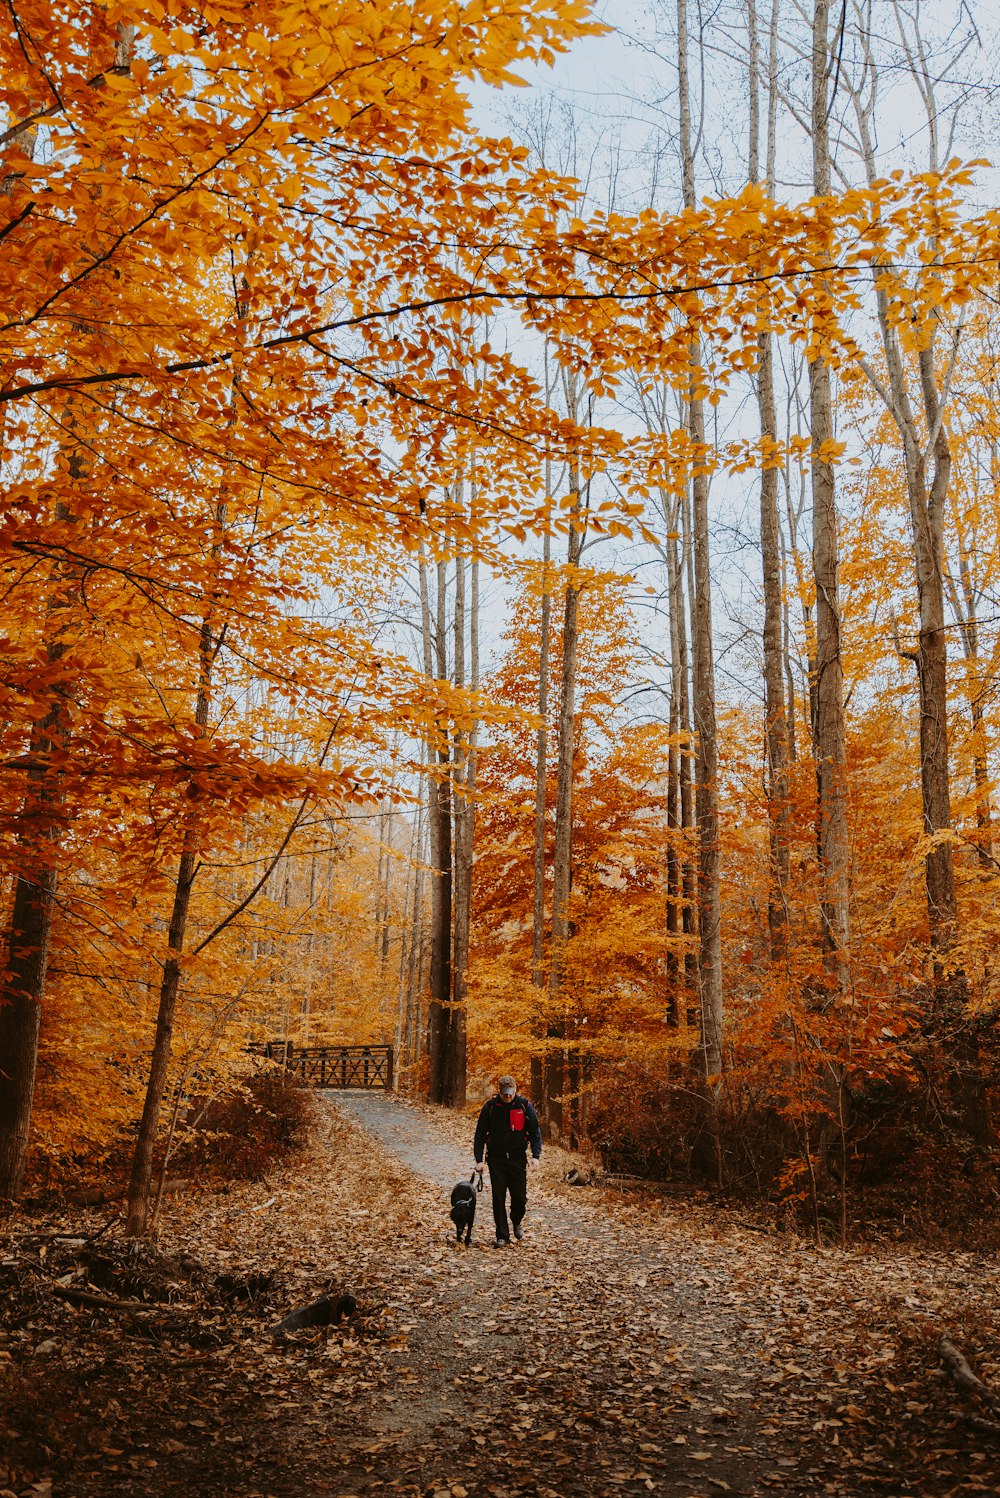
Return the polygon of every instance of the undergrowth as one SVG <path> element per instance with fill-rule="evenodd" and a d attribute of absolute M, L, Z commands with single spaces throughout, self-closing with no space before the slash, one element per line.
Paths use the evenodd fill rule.
<path fill-rule="evenodd" d="M 188 1122 L 175 1149 L 171 1165 L 171 1174 L 182 1175 L 195 1171 L 219 1180 L 260 1180 L 275 1164 L 302 1143 L 309 1123 L 309 1100 L 305 1090 L 286 1084 L 281 1076 L 269 1074 L 254 1079 L 239 1090 L 210 1100 L 194 1102 L 188 1112 Z"/>
<path fill-rule="evenodd" d="M 847 1232 L 851 1239 L 882 1238 L 990 1253 L 1000 1250 L 1000 1151 L 977 1144 L 929 1102 L 928 1090 L 902 1083 L 854 1090 L 844 1149 Z M 838 1238 L 841 1201 L 841 1142 L 829 1121 L 815 1116 L 804 1121 L 789 1117 L 766 1098 L 732 1082 L 721 1113 L 722 1198 L 767 1211 L 775 1220 L 812 1234 L 818 1219 L 822 1237 Z M 696 1075 L 665 1075 L 625 1062 L 598 1075 L 587 1112 L 588 1145 L 608 1172 L 718 1189 L 713 1154 L 705 1148 L 705 1112 Z"/>

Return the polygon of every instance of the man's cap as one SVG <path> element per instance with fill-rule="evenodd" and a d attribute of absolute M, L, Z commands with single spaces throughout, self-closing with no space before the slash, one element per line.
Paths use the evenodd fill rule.
<path fill-rule="evenodd" d="M 499 1078 L 498 1088 L 501 1093 L 508 1092 L 513 1094 L 516 1090 L 514 1078 L 509 1075 L 504 1075 Z"/>

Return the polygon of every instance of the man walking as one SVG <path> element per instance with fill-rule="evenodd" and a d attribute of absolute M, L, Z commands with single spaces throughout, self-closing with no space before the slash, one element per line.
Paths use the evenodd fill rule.
<path fill-rule="evenodd" d="M 513 1077 L 506 1075 L 499 1079 L 498 1094 L 483 1105 L 477 1124 L 474 1141 L 475 1169 L 482 1174 L 484 1150 L 489 1168 L 497 1247 L 508 1246 L 510 1241 L 506 1197 L 510 1195 L 510 1222 L 516 1240 L 523 1239 L 522 1221 L 526 1210 L 528 1145 L 533 1163 L 539 1163 L 542 1143 L 539 1122 L 531 1101 L 517 1094 Z"/>

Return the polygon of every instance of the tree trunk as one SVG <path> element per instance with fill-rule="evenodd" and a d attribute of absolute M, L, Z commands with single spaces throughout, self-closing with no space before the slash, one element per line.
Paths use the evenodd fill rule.
<path fill-rule="evenodd" d="M 718 1117 L 721 1089 L 723 1014 L 717 745 L 708 515 L 709 484 L 703 456 L 697 459 L 692 481 L 692 529 L 694 574 L 693 611 L 693 715 L 697 746 L 695 798 L 699 855 L 698 905 L 702 1055 L 703 1076 L 707 1108 L 706 1125 L 715 1172 L 721 1183 L 722 1169 Z M 688 62 L 687 0 L 677 0 L 680 142 L 684 206 L 690 211 L 695 209 L 694 155 L 692 150 Z M 688 428 L 696 453 L 706 453 L 704 402 L 692 393 L 688 410 Z M 697 338 L 690 345 L 692 390 L 700 380 L 701 349 Z"/>
<path fill-rule="evenodd" d="M 397 988 L 396 1001 L 396 1022 L 394 1032 L 394 1053 L 397 1078 L 401 1081 L 406 1068 L 406 1055 L 405 1051 L 408 1014 L 408 991 L 407 974 L 412 951 L 413 933 L 409 924 L 411 898 L 416 872 L 415 845 L 419 830 L 419 818 L 410 826 L 410 843 L 404 884 L 400 928 L 400 946 L 396 977 Z"/>
<path fill-rule="evenodd" d="M 452 898 L 452 856 L 450 754 L 445 745 L 431 751 L 444 773 L 429 776 L 429 816 L 432 872 L 431 919 L 430 997 L 428 1021 L 428 1101 L 443 1104 L 445 1095 L 449 1015 L 451 1000 Z M 431 654 L 431 639 L 425 567 L 421 566 L 422 603 L 424 616 L 425 670 L 429 678 L 435 670 L 438 680 L 447 677 L 447 658 L 445 628 L 445 565 L 439 562 L 437 569 L 437 598 L 434 660 Z"/>
<path fill-rule="evenodd" d="M 188 805 L 168 934 L 167 954 L 163 970 L 148 1082 L 133 1158 L 127 1201 L 125 1232 L 128 1237 L 143 1237 L 149 1225 L 154 1147 L 171 1055 L 174 1019 L 181 988 L 181 971 L 192 888 L 198 867 L 197 855 L 201 832 L 195 785 L 188 787 Z M 201 736 L 206 734 L 211 702 L 213 667 L 224 634 L 212 629 L 217 597 L 208 596 L 199 636 L 194 724 Z M 211 555 L 214 562 L 221 555 L 229 506 L 228 473 L 224 471 L 215 508 L 215 527 Z M 243 336 L 246 327 L 248 283 L 245 274 L 236 293 L 235 313 Z M 234 378 L 227 421 L 227 435 L 231 432 L 239 412 L 239 373 Z M 287 1040 L 289 1017 L 286 1013 L 284 1035 Z"/>
<path fill-rule="evenodd" d="M 454 882 L 453 998 L 449 1016 L 445 1100 L 449 1106 L 460 1108 L 465 1105 L 467 1090 L 467 1048 L 466 1025 L 467 981 L 471 921 L 474 763 L 473 731 L 464 747 L 456 733 L 453 755 L 454 773 Z M 457 687 L 466 686 L 465 634 L 466 628 L 466 560 L 459 554 L 456 559 L 454 630 L 454 680 Z"/>
<path fill-rule="evenodd" d="M 0 1197 L 16 1198 L 23 1187 L 36 1075 L 42 999 L 46 980 L 56 888 L 62 800 L 58 778 L 43 762 L 28 771 L 21 844 L 25 851 L 24 868 L 15 881 L 6 963 L 0 988 Z M 22 174 L 18 157 L 27 165 L 33 162 L 40 133 L 34 122 L 18 131 L 7 144 L 8 170 L 0 181 L 0 197 L 11 197 Z M 28 753 L 32 762 L 44 761 L 58 743 L 63 726 L 64 696 L 58 689 L 51 708 L 31 737 Z M 134 23 L 119 21 L 115 34 L 115 72 L 123 77 L 130 72 L 135 36 Z M 78 487 L 87 476 L 86 449 L 69 442 L 62 456 L 68 488 Z M 70 605 L 66 589 L 72 589 L 73 568 L 58 568 L 55 575 L 64 582 L 47 608 L 50 615 L 57 615 Z M 65 651 L 57 622 L 45 646 L 49 666 L 55 665 Z M 70 523 L 73 511 L 61 500 L 55 506 L 55 520 Z M 66 430 L 72 434 L 78 423 L 71 403 L 65 418 Z M 0 414 L 0 457 L 4 448 L 6 411 Z M 105 80 L 102 70 L 90 86 L 102 87 Z"/>
<path fill-rule="evenodd" d="M 174 1019 L 179 992 L 185 931 L 197 861 L 197 829 L 192 824 L 186 834 L 179 864 L 168 936 L 168 953 L 163 970 L 150 1071 L 134 1154 L 129 1188 L 125 1229 L 126 1237 L 140 1237 L 145 1234 L 151 1206 L 151 1189 L 155 1140 L 171 1054 Z"/>
<path fill-rule="evenodd" d="M 536 740 L 536 774 L 534 820 L 532 957 L 532 984 L 541 994 L 546 986 L 545 955 L 545 928 L 546 812 L 549 667 L 551 616 L 551 597 L 548 574 L 551 555 L 550 536 L 546 532 L 543 545 L 543 589 L 541 601 L 541 614 L 537 711 L 540 719 Z M 541 1058 L 533 1053 L 531 1057 L 531 1095 L 540 1101 L 544 1095 L 544 1078 Z"/>
<path fill-rule="evenodd" d="M 952 848 L 948 727 L 944 521 L 952 461 L 945 418 L 948 387 L 958 354 L 962 323 L 955 330 L 948 372 L 939 384 L 935 331 L 916 355 L 925 430 L 921 430 L 910 396 L 906 364 L 885 287 L 876 282 L 876 306 L 888 377 L 888 389 L 871 369 L 866 370 L 895 423 L 902 439 L 918 602 L 919 624 L 917 650 L 909 653 L 917 667 L 920 709 L 920 767 L 924 832 L 932 841 L 924 865 L 930 942 L 934 957 L 936 1028 L 943 1033 L 957 1069 L 954 1083 L 969 1131 L 981 1144 L 992 1141 L 987 1091 L 979 1067 L 978 1042 L 967 1011 L 968 987 L 964 972 L 949 970 L 946 960 L 958 933 L 958 908 Z M 863 102 L 856 87 L 851 89 L 861 151 L 870 184 L 877 176 L 871 116 L 875 94 Z M 937 125 L 934 80 L 908 52 L 911 68 L 927 112 L 930 137 L 930 170 L 937 170 Z M 923 58 L 923 47 L 918 34 L 917 54 Z M 867 48 L 868 36 L 861 34 L 862 47 Z"/>
<path fill-rule="evenodd" d="M 51 689 L 49 711 L 31 735 L 25 799 L 19 817 L 20 870 L 14 881 L 14 894 L 0 998 L 0 1198 L 16 1198 L 23 1188 L 36 1079 L 42 1003 L 46 981 L 64 816 L 59 772 L 49 763 L 65 737 L 69 694 L 66 682 L 56 679 Z M 50 669 L 57 668 L 66 653 L 65 631 L 79 588 L 78 570 L 58 563 L 52 572 L 53 590 L 46 607 L 46 659 Z M 64 462 L 67 487 L 80 485 L 87 473 L 81 450 L 73 449 Z M 71 509 L 60 499 L 55 506 L 55 521 L 71 525 Z M 71 410 L 66 415 L 67 430 L 76 428 Z"/>
<path fill-rule="evenodd" d="M 685 939 L 685 1000 L 688 1024 L 700 1027 L 701 1004 L 700 953 L 698 931 L 698 837 L 695 787 L 696 777 L 696 746 L 692 713 L 692 674 L 691 665 L 695 584 L 693 535 L 689 496 L 686 487 L 679 500 L 682 551 L 676 575 L 680 697 L 679 702 L 681 741 L 679 770 L 683 860 L 682 865 L 682 929 Z"/>
<path fill-rule="evenodd" d="M 558 1139 L 563 1131 L 563 1096 L 565 1090 L 565 989 L 567 950 L 570 934 L 570 899 L 572 875 L 573 795 L 575 703 L 578 642 L 578 611 L 580 588 L 574 570 L 579 567 L 585 530 L 585 520 L 578 465 L 574 458 L 570 463 L 569 486 L 571 498 L 567 558 L 569 573 L 565 590 L 562 647 L 562 661 L 557 753 L 557 773 L 549 988 L 551 1011 L 547 1031 L 547 1045 L 544 1073 L 544 1107 L 551 1137 Z M 567 387 L 570 420 L 577 419 L 575 391 L 570 383 Z"/>
<path fill-rule="evenodd" d="M 813 498 L 813 566 L 815 586 L 815 735 L 818 787 L 818 847 L 822 881 L 821 916 L 825 964 L 842 991 L 849 985 L 849 920 L 850 854 L 847 809 L 846 754 L 838 581 L 838 538 L 834 472 L 828 455 L 834 436 L 830 368 L 819 355 L 809 364 Z M 812 48 L 812 94 L 811 99 L 814 190 L 817 196 L 830 195 L 830 163 L 827 92 L 829 0 L 815 0 Z"/>
<path fill-rule="evenodd" d="M 379 965 L 380 977 L 384 983 L 390 942 L 390 928 L 389 909 L 391 878 L 391 841 L 392 813 L 387 798 L 380 805 L 377 819 L 378 857 L 376 876 L 375 950 Z"/>
<path fill-rule="evenodd" d="M 23 1188 L 36 1079 L 42 1002 L 46 982 L 58 872 L 58 849 L 61 837 L 62 799 L 58 775 L 45 762 L 60 742 L 64 729 L 65 687 L 56 687 L 50 709 L 30 737 L 26 798 L 21 814 L 22 831 L 18 839 L 24 854 L 22 870 L 15 879 L 6 961 L 0 984 L 0 1198 L 16 1198 Z M 58 565 L 53 575 L 56 587 L 47 607 L 49 633 L 45 648 L 48 665 L 53 668 L 65 653 L 60 619 L 75 597 L 76 569 Z M 86 447 L 76 444 L 77 415 L 71 400 L 63 420 L 70 437 L 59 456 L 68 489 L 78 488 L 87 477 Z M 13 167 L 0 181 L 0 197 L 11 197 L 20 175 L 18 156 L 28 165 L 34 160 L 39 133 L 34 123 L 15 134 L 7 146 L 8 164 Z M 136 27 L 120 22 L 116 30 L 115 70 L 128 73 Z M 53 510 L 57 522 L 72 524 L 72 508 L 60 499 Z M 0 414 L 0 458 L 4 449 L 6 414 Z"/>
<path fill-rule="evenodd" d="M 792 647 L 791 614 L 788 594 L 789 582 L 787 546 L 778 529 L 782 552 L 782 566 L 781 577 L 783 602 L 782 613 L 782 628 L 787 716 L 787 764 L 795 765 L 797 757 L 796 730 L 796 698 Z"/>
<path fill-rule="evenodd" d="M 580 1148 L 582 1111 L 582 1072 L 580 1051 L 574 1043 L 566 1052 L 566 1081 L 568 1097 L 566 1132 L 569 1149 L 576 1150 Z"/>
<path fill-rule="evenodd" d="M 952 462 L 936 368 L 936 338 L 918 353 L 917 360 L 928 446 L 911 402 L 905 362 L 885 288 L 875 291 L 879 324 L 888 375 L 888 390 L 873 378 L 898 429 L 903 446 L 919 615 L 918 647 L 915 653 L 920 701 L 920 767 L 925 832 L 931 835 L 951 828 L 947 706 L 947 649 L 944 601 L 944 514 Z M 927 854 L 925 873 L 931 943 L 935 950 L 946 954 L 954 940 L 958 920 L 951 843 L 945 839 Z M 852 96 L 858 121 L 860 142 L 869 183 L 875 180 L 876 164 L 869 112 L 854 89 Z"/>
<path fill-rule="evenodd" d="M 425 859 L 424 808 L 420 805 L 417 810 L 416 829 L 410 855 L 417 861 L 414 881 L 410 939 L 406 980 L 406 1013 L 402 1060 L 408 1085 L 414 1067 L 417 1063 L 421 1030 L 423 951 L 424 944 L 423 915 L 424 864 Z"/>
<path fill-rule="evenodd" d="M 928 485 L 923 454 L 912 453 L 915 460 L 906 465 L 910 494 L 920 624 L 917 659 L 920 696 L 921 783 L 925 832 L 930 835 L 951 829 L 947 686 L 947 642 L 944 602 L 944 510 L 951 470 L 951 454 L 939 398 L 934 365 L 934 341 L 918 355 L 927 426 L 933 437 L 934 468 Z M 957 936 L 958 914 L 951 839 L 945 839 L 929 851 L 926 861 L 926 883 L 931 942 L 935 950 L 947 955 Z"/>
<path fill-rule="evenodd" d="M 765 719 L 770 860 L 768 919 L 772 960 L 779 962 L 784 956 L 787 943 L 787 893 L 790 875 L 791 847 L 788 759 L 790 736 L 784 684 L 784 665 L 782 565 L 777 500 L 779 475 L 773 466 L 761 472 L 760 521 L 764 606 L 763 648 L 765 696 Z M 758 399 L 762 436 L 777 441 L 777 421 L 774 394 L 773 340 L 768 333 L 758 340 L 759 358 Z"/>
<path fill-rule="evenodd" d="M 968 553 L 959 521 L 959 561 L 961 595 L 953 577 L 947 579 L 954 614 L 959 623 L 965 666 L 965 681 L 971 724 L 970 740 L 972 752 L 975 810 L 977 828 L 976 851 L 980 867 L 987 870 L 993 867 L 993 833 L 991 787 L 989 769 L 987 729 L 984 705 L 987 687 L 981 655 L 977 598 L 969 564 Z"/>
<path fill-rule="evenodd" d="M 668 608 L 670 636 L 671 682 L 670 686 L 667 815 L 668 829 L 666 911 L 667 950 L 666 956 L 667 1004 L 666 1020 L 677 1029 L 686 1019 L 686 997 L 682 984 L 682 962 L 680 957 L 683 897 L 682 873 L 685 853 L 681 815 L 681 631 L 685 636 L 685 654 L 684 669 L 686 673 L 686 623 L 683 616 L 683 582 L 677 548 L 676 523 L 667 522 Z M 663 509 L 665 521 L 669 513 L 664 495 Z"/>
<path fill-rule="evenodd" d="M 788 752 L 789 737 L 784 688 L 782 566 L 778 509 L 778 473 L 773 457 L 765 449 L 761 478 L 760 501 L 760 529 L 764 610 L 763 645 L 765 700 L 765 730 L 770 857 L 770 874 L 768 886 L 768 919 L 772 961 L 783 959 L 787 940 L 787 890 L 790 872 L 790 850 Z M 774 449 L 777 443 L 777 417 L 774 387 L 774 351 L 771 333 L 758 335 L 757 399 L 762 446 Z M 755 0 L 748 0 L 750 120 L 749 180 L 755 184 L 759 178 L 759 50 Z M 769 118 L 768 161 L 773 160 L 773 119 L 776 90 L 775 28 L 772 19 L 768 82 Z M 766 191 L 773 196 L 774 184 L 769 178 Z"/>
<path fill-rule="evenodd" d="M 199 839 L 199 820 L 196 809 L 189 813 L 180 856 L 168 935 L 167 956 L 164 964 L 149 1075 L 134 1153 L 127 1202 L 125 1232 L 128 1237 L 142 1237 L 146 1232 L 151 1205 L 151 1189 L 155 1141 L 171 1055 L 174 1020 L 181 984 L 181 969 L 192 888 L 196 876 Z M 211 676 L 216 642 L 213 636 L 210 618 L 206 617 L 202 627 L 199 645 L 199 681 L 194 722 L 202 731 L 207 727 L 211 697 Z"/>
<path fill-rule="evenodd" d="M 55 860 L 60 836 L 56 826 L 31 833 L 33 854 L 16 880 L 5 975 L 0 1004 L 0 1198 L 16 1199 L 22 1190 L 27 1157 L 37 1063 L 42 998 L 45 986 L 57 876 Z M 37 774 L 39 794 L 55 804 L 57 794 L 48 771 L 30 772 L 29 779 Z M 41 732 L 32 738 L 31 758 L 47 754 L 48 740 Z"/>

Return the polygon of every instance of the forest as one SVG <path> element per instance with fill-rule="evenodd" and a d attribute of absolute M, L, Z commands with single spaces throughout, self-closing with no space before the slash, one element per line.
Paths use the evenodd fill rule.
<path fill-rule="evenodd" d="M 1000 1190 L 995 1121 L 1000 1103 L 1000 202 L 1000 11 L 955 0 L 0 0 L 0 1241 L 0 1498 L 646 1498 L 862 1498 L 1000 1493 Z M 518 1207 L 515 1163 L 473 1130 L 498 1105 L 530 1127 Z"/>
<path fill-rule="evenodd" d="M 995 833 L 1000 663 L 1000 215 L 995 208 L 996 16 L 918 0 L 668 0 L 596 14 L 581 0 L 310 1 L 12 0 L 4 7 L 2 166 L 2 780 L 3 993 L 0 1002 L 0 1197 L 12 1200 L 115 1179 L 127 1190 L 127 1234 L 141 1239 L 204 1111 L 262 1084 L 264 1045 L 392 1044 L 399 1090 L 456 1111 L 479 1105 L 499 1071 L 514 1071 L 541 1111 L 546 1138 L 618 1172 L 767 1204 L 825 1244 L 912 1229 L 940 1240 L 995 1245 L 1000 837 Z M 573 57 L 627 60 L 602 94 L 573 81 Z"/>

